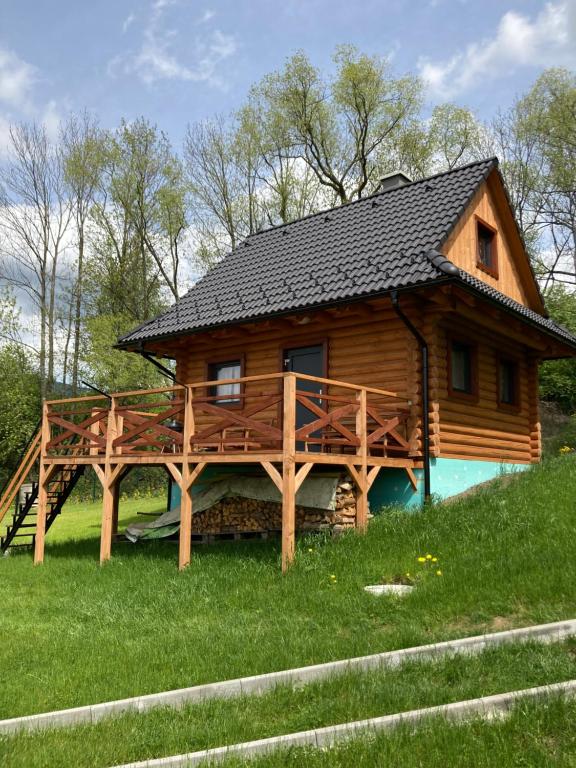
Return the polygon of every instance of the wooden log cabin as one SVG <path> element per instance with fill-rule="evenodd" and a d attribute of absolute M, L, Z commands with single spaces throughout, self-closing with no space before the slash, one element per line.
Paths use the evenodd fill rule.
<path fill-rule="evenodd" d="M 413 183 L 400 173 L 388 178 L 373 196 L 249 236 L 169 310 L 120 339 L 118 348 L 150 358 L 175 360 L 174 386 L 160 391 L 117 393 L 109 400 L 47 402 L 35 449 L 40 466 L 34 560 L 43 560 L 45 532 L 55 514 L 53 500 L 87 464 L 93 467 L 104 486 L 101 561 L 108 560 L 116 527 L 119 481 L 134 464 L 164 465 L 181 494 L 179 567 L 189 564 L 193 511 L 192 487 L 203 472 L 219 467 L 258 467 L 277 486 L 282 502 L 282 562 L 285 569 L 294 558 L 296 493 L 307 477 L 326 470 L 347 472 L 356 487 L 357 528 L 366 529 L 369 505 L 375 511 L 388 504 L 420 505 L 429 496 L 449 496 L 506 471 L 523 469 L 541 459 L 541 439 L 538 406 L 539 361 L 576 355 L 576 338 L 549 318 L 499 171 L 495 157 Z"/>

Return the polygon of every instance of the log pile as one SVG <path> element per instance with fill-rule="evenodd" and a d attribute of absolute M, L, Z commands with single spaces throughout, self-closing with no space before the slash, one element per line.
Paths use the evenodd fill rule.
<path fill-rule="evenodd" d="M 194 515 L 193 528 L 196 534 L 211 534 L 268 531 L 280 531 L 282 524 L 282 508 L 280 503 L 237 497 L 221 500 L 209 509 Z M 347 475 L 341 475 L 336 489 L 335 510 L 331 511 L 296 506 L 296 529 L 302 531 L 313 531 L 330 530 L 334 533 L 339 533 L 356 525 L 356 499 L 355 486 Z"/>

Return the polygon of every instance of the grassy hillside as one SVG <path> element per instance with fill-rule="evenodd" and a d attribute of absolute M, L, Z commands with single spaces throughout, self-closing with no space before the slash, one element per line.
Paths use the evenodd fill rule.
<path fill-rule="evenodd" d="M 0 740 L 0 762 L 7 768 L 32 768 L 69 765 L 78 768 L 107 768 L 112 765 L 166 755 L 177 754 L 343 722 L 429 706 L 569 679 L 576 677 L 575 641 L 547 646 L 531 644 L 491 649 L 480 656 L 471 658 L 459 657 L 432 662 L 413 662 L 399 669 L 376 672 L 351 674 L 293 690 L 283 687 L 260 697 L 245 697 L 229 700 L 212 701 L 178 710 L 160 709 L 144 714 L 131 714 L 102 722 L 95 726 L 85 726 L 34 734 L 23 734 L 15 738 Z M 301 760 L 276 755 L 264 761 L 263 765 L 308 765 L 308 756 L 296 751 Z M 359 755 L 375 757 L 374 746 L 369 740 L 360 739 Z M 317 765 L 332 765 L 331 759 L 317 757 Z M 340 758 L 334 757 L 334 765 L 351 765 Z M 375 760 L 363 764 L 372 766 L 384 764 Z M 350 749 L 342 748 L 342 754 L 351 757 Z M 444 765 L 455 765 L 460 763 L 446 761 Z M 576 759 L 576 742 L 572 754 Z"/>
<path fill-rule="evenodd" d="M 388 512 L 374 520 L 365 538 L 352 533 L 334 541 L 311 537 L 299 541 L 297 564 L 285 578 L 280 575 L 278 543 L 233 543 L 196 548 L 192 567 L 183 575 L 176 571 L 176 543 L 117 544 L 112 562 L 102 569 L 98 564 L 98 529 L 90 508 L 69 511 L 68 532 L 76 517 L 79 539 L 58 540 L 56 526 L 50 536 L 44 566 L 33 569 L 29 555 L 16 555 L 0 560 L 3 606 L 0 616 L 2 685 L 0 689 L 0 717 L 25 714 L 413 645 L 462 635 L 573 616 L 575 612 L 576 560 L 573 555 L 576 484 L 575 461 L 569 454 L 532 469 L 501 490 L 496 487 L 450 505 L 433 507 L 421 514 Z M 403 602 L 374 598 L 361 587 L 407 573 L 421 575 L 417 590 Z M 430 553 L 440 559 L 437 567 L 420 564 L 416 558 Z"/>

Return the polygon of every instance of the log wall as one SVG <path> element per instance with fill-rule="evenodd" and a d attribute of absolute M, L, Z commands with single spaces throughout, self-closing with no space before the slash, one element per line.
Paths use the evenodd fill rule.
<path fill-rule="evenodd" d="M 518 253 L 518 246 L 523 250 L 517 233 L 510 233 L 510 223 L 504 220 L 487 183 L 484 183 L 478 190 L 465 214 L 460 220 L 443 249 L 444 254 L 459 267 L 522 304 L 538 309 L 533 303 L 534 286 L 520 275 L 520 260 L 527 258 L 522 252 Z M 477 222 L 476 215 L 497 231 L 498 277 L 494 277 L 477 266 Z M 512 240 L 515 234 L 516 238 L 516 249 Z"/>
<path fill-rule="evenodd" d="M 282 371 L 283 350 L 291 348 L 324 343 L 327 351 L 327 377 L 344 382 L 389 390 L 398 393 L 401 399 L 393 404 L 397 407 L 408 407 L 408 401 L 412 400 L 409 435 L 414 434 L 418 417 L 419 390 L 418 349 L 412 337 L 392 310 L 389 302 L 381 301 L 370 307 L 363 305 L 339 312 L 310 314 L 310 321 L 300 325 L 293 325 L 287 321 L 234 328 L 216 337 L 201 333 L 184 339 L 181 348 L 176 351 L 177 379 L 184 384 L 208 380 L 209 362 L 244 359 L 244 376 L 256 376 Z M 276 391 L 278 385 L 275 381 L 246 383 L 245 395 Z M 272 408 L 256 417 L 269 421 L 279 421 L 279 408 Z M 350 390 L 340 390 L 332 386 L 328 394 L 346 395 L 353 399 L 355 394 Z M 203 415 L 196 426 L 200 428 L 209 422 L 209 417 Z M 406 306 L 414 309 L 413 302 L 406 301 Z M 255 401 L 247 399 L 248 407 Z"/>
<path fill-rule="evenodd" d="M 458 322 L 445 320 L 438 324 L 431 357 L 432 378 L 434 383 L 433 430 L 437 455 L 445 458 L 472 459 L 518 463 L 531 463 L 540 459 L 540 440 L 538 414 L 537 362 L 526 350 L 503 336 L 492 335 L 459 317 Z M 459 336 L 477 345 L 477 398 L 473 400 L 448 392 L 448 340 L 456 327 Z M 519 376 L 519 406 L 515 409 L 498 405 L 498 356 L 506 356 L 517 361 Z"/>
<path fill-rule="evenodd" d="M 540 456 L 540 433 L 538 410 L 537 360 L 517 341 L 498 335 L 459 314 L 448 314 L 432 305 L 404 295 L 401 306 L 428 340 L 430 358 L 430 448 L 433 457 L 526 463 L 539 461 Z M 327 378 L 394 391 L 401 396 L 400 406 L 409 407 L 411 416 L 407 431 L 415 454 L 422 449 L 420 410 L 421 394 L 420 354 L 417 343 L 394 313 L 389 302 L 382 300 L 373 306 L 351 306 L 341 313 L 309 315 L 309 322 L 293 325 L 288 320 L 234 328 L 218 335 L 200 334 L 184 338 L 176 352 L 178 381 L 189 383 L 207 380 L 209 361 L 244 359 L 244 376 L 254 376 L 281 371 L 282 349 L 324 343 L 328 352 Z M 448 394 L 447 334 L 455 328 L 478 345 L 478 399 L 473 403 Z M 498 353 L 519 360 L 520 406 L 517 411 L 498 407 Z M 246 385 L 246 394 L 274 391 L 276 382 L 254 382 Z M 279 409 L 274 407 L 256 417 L 280 425 Z M 199 429 L 209 422 L 209 417 L 203 415 L 196 424 Z M 343 394 L 332 388 L 329 394 Z"/>

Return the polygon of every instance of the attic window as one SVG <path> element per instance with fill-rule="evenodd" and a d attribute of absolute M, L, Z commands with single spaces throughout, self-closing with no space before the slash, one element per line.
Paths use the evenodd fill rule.
<path fill-rule="evenodd" d="M 478 268 L 496 278 L 498 278 L 498 265 L 496 235 L 496 230 L 486 223 L 477 218 L 477 264 Z"/>

